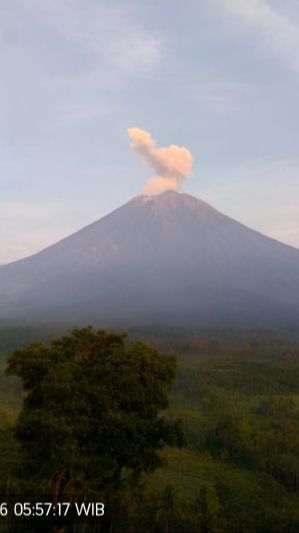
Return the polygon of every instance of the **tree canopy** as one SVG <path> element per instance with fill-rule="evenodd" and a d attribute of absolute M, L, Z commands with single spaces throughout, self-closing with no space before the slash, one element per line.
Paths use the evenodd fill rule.
<path fill-rule="evenodd" d="M 26 348 L 15 351 L 8 361 L 8 373 L 20 377 L 26 392 L 23 406 L 16 425 L 16 436 L 19 443 L 20 454 L 19 475 L 22 495 L 34 500 L 43 497 L 51 498 L 52 502 L 89 498 L 113 488 L 118 489 L 130 479 L 137 480 L 142 472 L 153 470 L 161 463 L 159 451 L 167 444 L 173 443 L 179 431 L 176 424 L 166 420 L 160 413 L 168 407 L 168 389 L 175 376 L 176 361 L 174 356 L 160 354 L 153 348 L 140 342 L 128 346 L 126 336 L 102 331 L 94 331 L 91 326 L 81 329 L 76 329 L 66 336 L 54 341 L 48 346 L 41 343 L 32 344 Z"/>

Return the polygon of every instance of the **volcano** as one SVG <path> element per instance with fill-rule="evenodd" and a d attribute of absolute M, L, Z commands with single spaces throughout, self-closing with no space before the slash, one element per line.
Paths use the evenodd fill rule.
<path fill-rule="evenodd" d="M 299 250 L 267 237 L 222 214 L 206 203 L 194 197 L 168 190 L 157 196 L 138 196 L 113 212 L 54 245 L 30 257 L 0 267 L 0 318 L 19 320 L 54 320 L 103 321 L 107 324 L 172 324 L 214 326 L 230 326 L 254 328 L 297 326 L 299 321 Z"/>

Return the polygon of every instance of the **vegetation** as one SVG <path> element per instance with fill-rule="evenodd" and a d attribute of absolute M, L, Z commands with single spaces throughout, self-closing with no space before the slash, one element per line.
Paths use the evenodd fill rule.
<path fill-rule="evenodd" d="M 201 532 L 290 533 L 299 531 L 299 346 L 295 338 L 291 340 L 268 334 L 215 332 L 173 333 L 142 332 L 142 336 L 156 348 L 135 341 L 141 332 L 132 332 L 126 345 L 125 337 L 84 328 L 49 345 L 37 344 L 17 351 L 10 357 L 8 366 L 10 377 L 0 379 L 1 418 L 0 433 L 0 464 L 2 501 L 42 501 L 46 498 L 59 501 L 105 501 L 107 512 L 104 519 L 77 520 L 46 522 L 43 529 L 52 531 L 54 526 L 64 531 L 112 531 L 118 533 Z M 2 521 L 5 531 L 41 531 L 41 520 L 23 520 Z M 175 364 L 173 356 L 160 355 L 160 351 L 177 352 L 177 374 L 167 402 L 167 391 L 174 378 Z M 20 381 L 25 387 L 24 404 Z M 19 415 L 15 423 L 15 414 L 18 409 Z"/>

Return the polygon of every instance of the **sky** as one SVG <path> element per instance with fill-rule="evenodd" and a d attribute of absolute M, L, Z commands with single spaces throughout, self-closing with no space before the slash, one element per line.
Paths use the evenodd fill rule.
<path fill-rule="evenodd" d="M 130 147 L 128 128 L 146 129 L 161 148 L 171 145 L 186 147 L 193 158 L 192 174 L 182 185 L 182 191 L 201 198 L 226 214 L 263 233 L 299 248 L 299 52 L 299 1 L 292 0 L 147 0 L 1 0 L 0 7 L 0 244 L 0 265 L 32 254 L 101 217 L 141 192 L 145 183 L 152 177 L 152 171 Z"/>

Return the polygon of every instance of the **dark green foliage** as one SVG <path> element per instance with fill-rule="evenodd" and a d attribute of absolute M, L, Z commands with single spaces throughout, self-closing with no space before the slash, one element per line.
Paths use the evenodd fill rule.
<path fill-rule="evenodd" d="M 107 513 L 100 530 L 116 533 L 260 533 L 298 533 L 299 524 L 299 347 L 297 342 L 264 333 L 193 332 L 195 334 L 142 332 L 143 336 L 160 350 L 179 352 L 177 378 L 171 389 L 171 402 L 167 408 L 167 392 L 174 376 L 175 364 L 171 356 L 160 356 L 156 350 L 138 342 L 127 346 L 123 336 L 84 328 L 49 345 L 36 344 L 15 353 L 9 362 L 12 383 L 0 375 L 1 424 L 0 439 L 0 462 L 1 490 L 4 499 L 21 498 L 39 499 L 44 497 L 87 500 L 106 499 Z M 9 405 L 14 391 L 20 399 L 18 379 L 26 386 L 25 402 L 17 423 L 16 440 L 10 426 L 10 412 L 6 413 L 2 399 L 9 398 Z M 98 531 L 98 522 L 90 520 L 75 523 L 77 533 Z M 13 531 L 25 531 L 23 522 L 19 520 L 11 525 Z M 175 441 L 178 446 L 164 449 L 163 445 Z M 51 524 L 44 524 L 44 531 L 53 531 Z M 40 530 L 40 522 L 32 526 L 32 531 Z M 64 524 L 64 531 L 73 524 Z"/>
<path fill-rule="evenodd" d="M 215 489 L 204 485 L 200 489 L 199 494 L 191 504 L 190 509 L 195 527 L 195 531 L 202 533 L 213 533 L 211 532 L 219 533 L 223 531 L 224 522 L 221 515 L 223 510 Z"/>
<path fill-rule="evenodd" d="M 152 471 L 162 464 L 159 451 L 166 445 L 176 442 L 179 437 L 179 427 L 159 415 L 168 405 L 167 391 L 175 375 L 176 362 L 174 356 L 162 356 L 154 349 L 140 342 L 126 346 L 124 336 L 88 328 L 74 330 L 70 335 L 52 342 L 48 348 L 40 342 L 15 352 L 8 360 L 8 374 L 16 375 L 22 380 L 26 393 L 25 401 L 16 424 L 16 437 L 19 444 L 20 458 L 17 476 L 19 480 L 19 496 L 30 501 L 73 501 L 77 499 L 93 501 L 102 496 L 123 490 L 130 483 L 136 485 L 142 472 Z"/>

